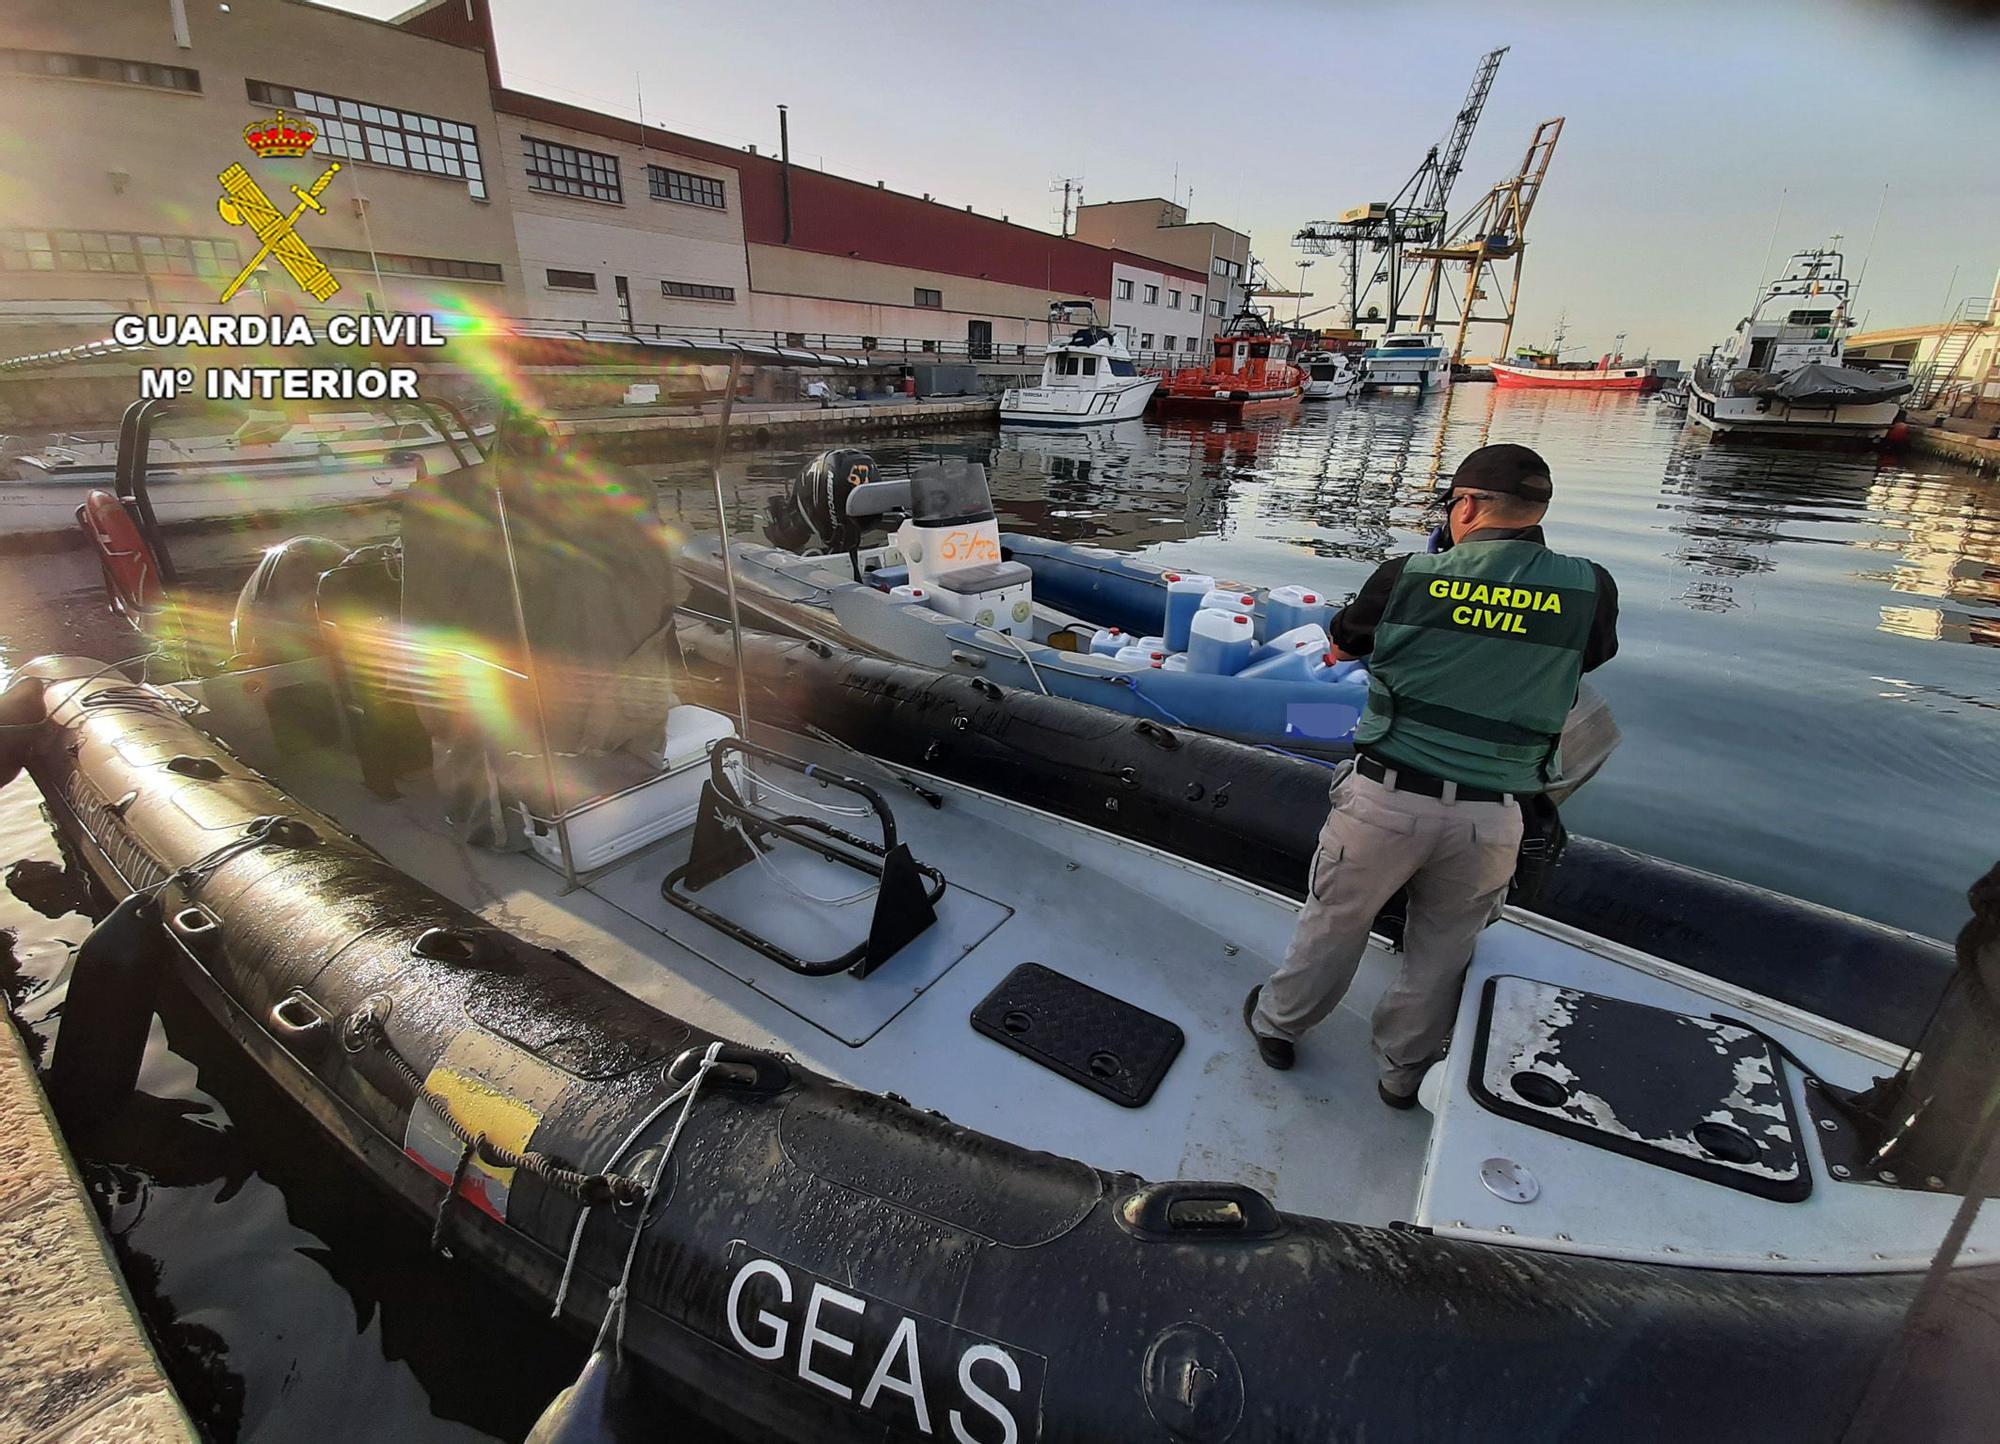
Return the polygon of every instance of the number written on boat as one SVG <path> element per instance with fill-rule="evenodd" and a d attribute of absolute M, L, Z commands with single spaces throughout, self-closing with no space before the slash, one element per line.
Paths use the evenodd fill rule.
<path fill-rule="evenodd" d="M 993 536 L 971 529 L 957 529 L 946 532 L 939 546 L 940 560 L 948 562 L 963 561 L 981 563 L 997 563 L 1002 559 L 999 543 Z"/>
<path fill-rule="evenodd" d="M 740 1352 L 796 1384 L 824 1392 L 872 1416 L 902 1437 L 935 1438 L 961 1444 L 1030 1444 L 1038 1438 L 1045 1360 L 1039 1355 L 989 1339 L 928 1316 L 913 1313 L 796 1266 L 761 1255 L 739 1240 L 729 1252 L 734 1271 L 726 1297 L 724 1325 L 727 1337 Z"/>

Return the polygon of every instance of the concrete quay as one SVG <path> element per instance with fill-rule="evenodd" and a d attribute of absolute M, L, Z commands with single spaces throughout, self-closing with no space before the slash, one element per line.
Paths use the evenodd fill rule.
<path fill-rule="evenodd" d="M 168 1383 L 41 1090 L 33 1065 L 10 1019 L 0 1016 L 0 1262 L 0 1442 L 16 1444 L 193 1444 L 199 1437 Z"/>
<path fill-rule="evenodd" d="M 1920 414 L 1910 417 L 1910 446 L 1915 450 L 1942 457 L 1984 473 L 2000 472 L 2000 440 L 1986 435 L 1995 425 L 1991 420 L 1954 419 L 1942 427 L 1931 425 L 1929 416 Z"/>

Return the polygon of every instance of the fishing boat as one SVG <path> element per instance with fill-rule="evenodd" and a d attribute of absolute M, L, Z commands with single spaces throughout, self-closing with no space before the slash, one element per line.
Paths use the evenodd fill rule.
<path fill-rule="evenodd" d="M 160 438 L 147 462 L 151 501 L 159 521 L 169 525 L 209 522 L 253 514 L 280 514 L 338 507 L 397 494 L 425 470 L 447 470 L 454 464 L 447 440 L 424 418 L 385 416 L 372 411 L 291 413 L 260 409 L 245 416 L 240 409 L 229 414 L 241 422 L 225 432 Z M 78 508 L 91 490 L 114 487 L 119 442 L 113 437 L 66 436 L 15 458 L 10 477 L 0 478 L 0 535 L 65 532 L 74 527 Z"/>
<path fill-rule="evenodd" d="M 1346 399 L 1357 393 L 1361 387 L 1363 376 L 1362 366 L 1355 358 L 1343 352 L 1316 350 L 1299 355 L 1298 363 L 1307 376 L 1303 393 L 1305 399 Z"/>
<path fill-rule="evenodd" d="M 1231 419 L 1285 410 L 1302 398 L 1307 380 L 1305 371 L 1291 361 L 1292 341 L 1267 310 L 1246 301 L 1214 338 L 1212 356 L 1207 365 L 1167 371 L 1156 395 L 1155 407 L 1161 414 Z"/>
<path fill-rule="evenodd" d="M 1140 375 L 1125 344 L 1111 331 L 1099 323 L 1093 306 L 1087 301 L 1057 302 L 1051 309 L 1051 327 L 1070 325 L 1079 318 L 1083 321 L 1067 340 L 1046 349 L 1040 386 L 1006 389 L 1001 400 L 1000 420 L 1007 425 L 1083 426 L 1138 419 L 1160 383 L 1157 377 Z"/>
<path fill-rule="evenodd" d="M 1800 1437 L 1826 1437 L 1881 1409 L 1921 1438 L 1979 1419 L 2000 1349 L 2000 1221 L 1969 1212 L 1992 1032 L 1990 938 L 1969 928 L 1959 959 L 1921 939 L 1615 850 L 1578 850 L 1551 869 L 1546 912 L 1511 906 L 1480 939 L 1448 1053 L 1407 1113 L 1373 1104 L 1365 1009 L 1396 966 L 1386 941 L 1283 1080 L 1264 1070 L 1240 1024 L 1241 995 L 1271 970 L 1293 927 L 1327 772 L 1314 763 L 936 671 L 690 621 L 680 654 L 599 646 L 592 618 L 671 623 L 672 585 L 650 535 L 618 543 L 638 571 L 566 544 L 592 489 L 506 437 L 484 462 L 432 480 L 403 546 L 258 569 L 238 613 L 273 649 L 161 685 L 75 658 L 31 662 L 0 705 L 0 781 L 26 766 L 74 857 L 114 906 L 78 952 L 49 1083 L 70 1118 L 115 1110 L 136 1076 L 154 990 L 170 977 L 315 1124 L 338 1163 L 396 1196 L 464 1265 L 510 1280 L 676 1404 L 763 1439 L 1053 1441 L 1542 1436 L 1556 1399 L 1566 1434 L 1742 1433 L 1747 1409 Z M 513 835 L 477 837 L 448 799 L 470 781 Z"/>
<path fill-rule="evenodd" d="M 1897 418 L 1902 399 L 1913 387 L 1904 364 L 1880 364 L 1862 368 L 1845 362 L 1846 334 L 1856 323 L 1851 315 L 1852 287 L 1844 275 L 1842 254 L 1829 246 L 1795 253 L 1784 274 L 1765 289 L 1730 341 L 1696 368 L 1689 385 L 1691 421 L 1721 439 L 1865 445 L 1882 439 Z"/>
<path fill-rule="evenodd" d="M 1389 333 L 1364 352 L 1363 391 L 1396 390 L 1432 391 L 1448 387 L 1452 380 L 1451 364 L 1440 333 L 1429 331 Z"/>
<path fill-rule="evenodd" d="M 1547 349 L 1521 348 L 1509 362 L 1491 362 L 1494 384 L 1504 388 L 1550 388 L 1607 391 L 1647 392 L 1659 389 L 1661 382 L 1658 372 L 1648 358 L 1629 362 L 1623 355 L 1624 335 L 1617 336 L 1613 349 L 1594 361 L 1561 361 L 1563 330 L 1558 326 L 1554 343 Z"/>

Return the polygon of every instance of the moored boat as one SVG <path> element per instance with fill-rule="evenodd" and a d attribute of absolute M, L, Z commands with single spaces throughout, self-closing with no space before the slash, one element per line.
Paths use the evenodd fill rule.
<path fill-rule="evenodd" d="M 229 432 L 158 438 L 145 466 L 155 514 L 164 525 L 204 523 L 247 515 L 304 512 L 394 496 L 423 472 L 449 470 L 455 463 L 449 445 L 428 416 L 360 412 L 295 414 L 255 411 Z M 11 477 L 0 477 L 0 536 L 68 531 L 74 525 L 78 508 L 92 489 L 114 487 L 118 440 L 111 438 L 68 438 L 18 456 Z"/>
<path fill-rule="evenodd" d="M 1732 338 L 1695 368 L 1689 387 L 1691 421 L 1721 438 L 1789 442 L 1864 445 L 1884 438 L 1912 386 L 1905 364 L 1854 366 L 1845 361 L 1846 333 L 1853 327 L 1851 283 L 1843 276 L 1841 253 L 1827 246 L 1795 253 L 1783 275 L 1768 286 Z"/>
<path fill-rule="evenodd" d="M 1362 366 L 1355 357 L 1343 352 L 1317 350 L 1304 353 L 1297 358 L 1297 363 L 1307 375 L 1303 394 L 1306 399 L 1345 399 L 1360 391 L 1363 378 Z"/>
<path fill-rule="evenodd" d="M 1425 331 L 1387 334 L 1365 352 L 1362 389 L 1366 391 L 1399 390 L 1431 391 L 1448 387 L 1452 381 L 1451 364 L 1440 333 Z"/>
<path fill-rule="evenodd" d="M 1959 964 L 1922 939 L 1626 855 L 1566 889 L 1563 916 L 1511 908 L 1480 939 L 1449 1053 L 1411 1114 L 1374 1107 L 1364 1011 L 1395 961 L 1372 946 L 1356 990 L 1281 1080 L 1264 1071 L 1239 1023 L 1241 993 L 1267 973 L 1291 932 L 1327 773 L 1313 763 L 933 670 L 690 624 L 672 699 L 647 661 L 590 690 L 606 619 L 661 620 L 672 579 L 600 562 L 555 501 L 565 479 L 507 454 L 432 484 L 405 547 L 312 559 L 288 593 L 269 573 L 240 603 L 248 630 L 295 645 L 169 686 L 138 685 L 95 662 L 41 660 L 0 710 L 0 780 L 25 763 L 82 867 L 123 906 L 126 950 L 85 947 L 70 983 L 55 1073 L 86 1080 L 122 1059 L 86 1016 L 144 1020 L 143 964 L 164 967 L 323 1132 L 332 1161 L 394 1195 L 467 1266 L 497 1274 L 615 1351 L 684 1406 L 769 1439 L 1055 1441 L 1545 1436 L 1552 1398 L 1572 1435 L 1742 1434 L 1747 1408 L 1806 1438 L 1840 1434 L 1876 1380 L 1899 1426 L 1935 1438 L 1980 1419 L 2000 1346 L 2000 1219 L 1977 1219 L 1938 1252 L 1972 1178 L 1992 1033 L 1990 938 L 1970 931 Z M 522 853 L 475 842 L 428 769 L 455 748 L 521 833 Z M 1923 1339 L 1922 1367 L 1895 1388 L 1906 1326 Z M 594 702 L 619 702 L 617 746 Z"/>
<path fill-rule="evenodd" d="M 1158 386 L 1160 378 L 1140 375 L 1129 351 L 1113 332 L 1099 324 L 1090 302 L 1059 302 L 1051 307 L 1050 327 L 1067 326 L 1080 317 L 1083 323 L 1064 341 L 1047 347 L 1040 386 L 1008 388 L 1001 398 L 1000 420 L 1005 424 L 1080 426 L 1132 420 L 1141 416 Z"/>
<path fill-rule="evenodd" d="M 1163 377 L 1154 405 L 1163 414 L 1235 418 L 1284 410 L 1298 401 L 1305 391 L 1306 373 L 1291 361 L 1292 340 L 1266 311 L 1245 303 L 1215 337 L 1209 364 L 1170 371 Z"/>
<path fill-rule="evenodd" d="M 1495 383 L 1504 388 L 1549 388 L 1641 392 L 1658 389 L 1660 379 L 1648 361 L 1628 362 L 1619 354 L 1607 353 L 1596 362 L 1559 362 L 1551 351 L 1518 353 L 1511 362 L 1490 362 Z"/>

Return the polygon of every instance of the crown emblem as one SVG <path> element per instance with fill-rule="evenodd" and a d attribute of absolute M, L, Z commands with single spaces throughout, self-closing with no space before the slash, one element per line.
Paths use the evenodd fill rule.
<path fill-rule="evenodd" d="M 280 109 L 275 116 L 267 120 L 254 121 L 243 129 L 245 144 L 261 158 L 305 156 L 317 141 L 317 131 L 310 122 L 302 120 L 288 120 Z"/>

